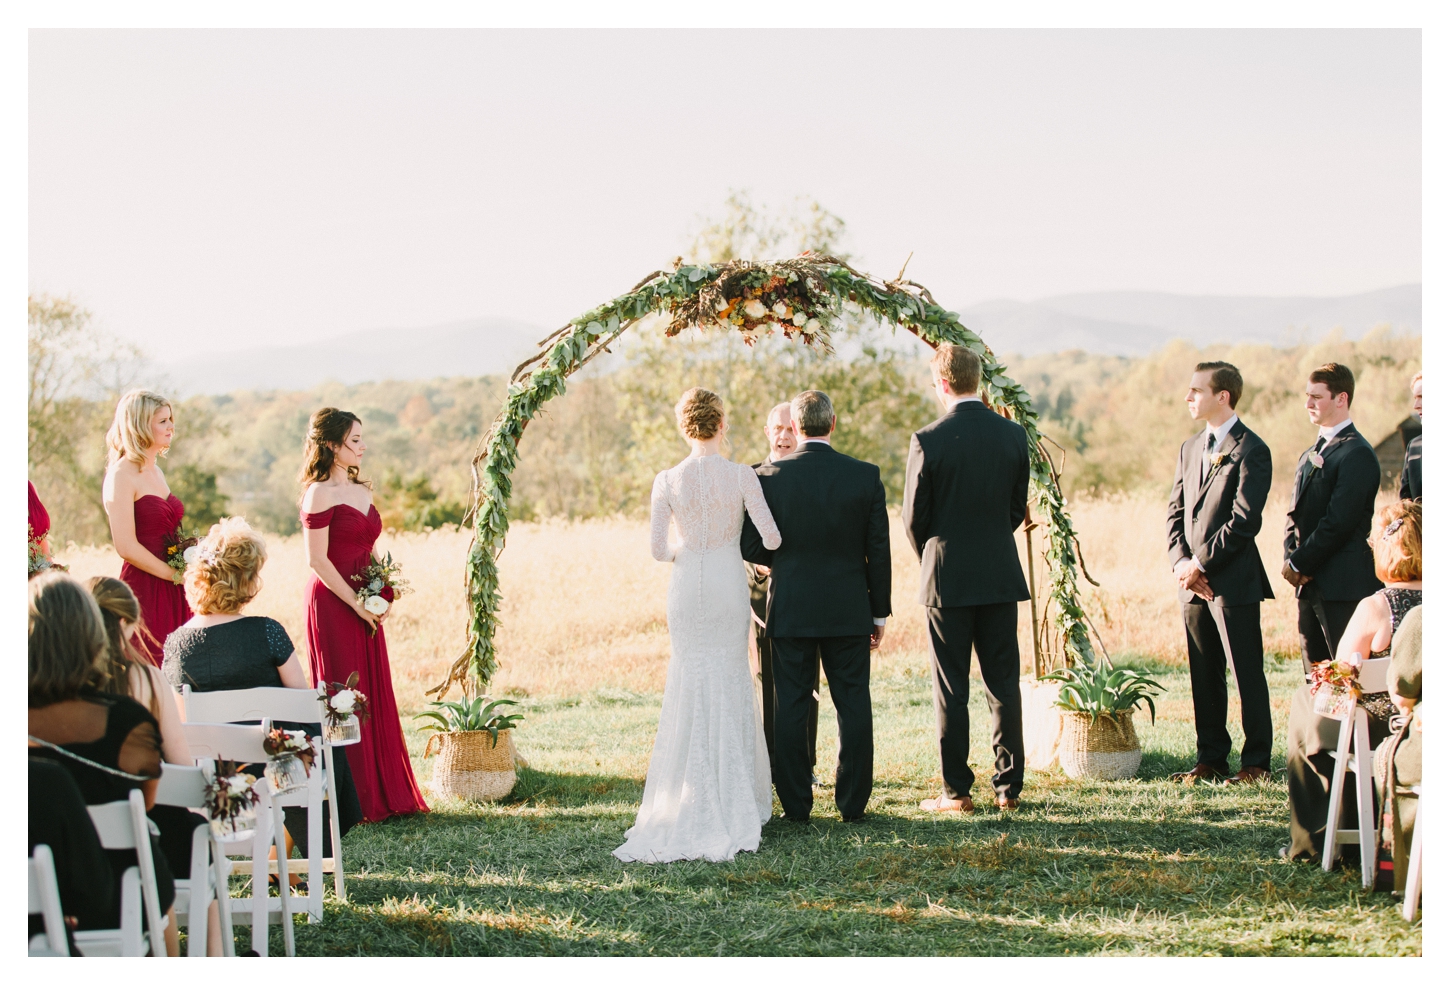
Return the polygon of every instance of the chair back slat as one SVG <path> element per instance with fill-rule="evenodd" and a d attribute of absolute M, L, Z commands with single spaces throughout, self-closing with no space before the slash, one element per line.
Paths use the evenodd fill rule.
<path fill-rule="evenodd" d="M 122 800 L 101 804 L 88 806 L 88 811 L 103 849 L 136 849 L 136 842 L 129 800 Z"/>
<path fill-rule="evenodd" d="M 198 759 L 220 759 L 248 763 L 265 762 L 268 758 L 263 745 L 264 732 L 261 725 L 243 725 L 196 723 L 188 721 L 184 726 L 188 745 L 193 756 Z"/>
<path fill-rule="evenodd" d="M 187 808 L 201 808 L 205 806 L 206 777 L 200 767 L 163 763 L 163 772 L 156 791 L 155 800 L 157 804 Z"/>
<path fill-rule="evenodd" d="M 268 687 L 237 690 L 196 692 L 187 685 L 182 688 L 186 722 L 231 722 L 259 720 L 263 718 L 305 724 L 319 724 L 322 720 L 323 711 L 317 690 L 296 688 Z"/>
<path fill-rule="evenodd" d="M 1359 681 L 1361 689 L 1366 694 L 1388 690 L 1388 676 L 1391 659 L 1387 657 L 1363 661 L 1359 671 Z"/>

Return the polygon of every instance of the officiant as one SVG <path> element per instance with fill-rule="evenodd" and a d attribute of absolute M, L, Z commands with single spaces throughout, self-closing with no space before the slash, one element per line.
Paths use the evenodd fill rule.
<path fill-rule="evenodd" d="M 755 644 L 759 662 L 762 691 L 763 729 L 773 774 L 775 765 L 774 742 L 775 694 L 772 665 L 772 642 L 764 634 L 770 569 L 745 562 L 750 593 Z M 791 428 L 790 402 L 774 406 L 767 416 L 764 428 L 768 450 L 768 458 L 752 467 L 756 469 L 795 453 L 798 441 Z M 812 774 L 815 777 L 817 733 L 819 714 L 819 684 L 817 684 L 807 724 L 807 736 Z M 815 676 L 819 683 L 820 658 L 817 652 Z"/>

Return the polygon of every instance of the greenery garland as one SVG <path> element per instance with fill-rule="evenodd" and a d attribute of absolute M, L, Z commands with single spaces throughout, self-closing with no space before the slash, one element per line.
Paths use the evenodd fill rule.
<path fill-rule="evenodd" d="M 485 691 L 499 665 L 494 643 L 500 600 L 497 560 L 507 538 L 512 480 L 523 430 L 545 403 L 565 392 L 565 381 L 640 319 L 656 313 L 670 313 L 669 336 L 691 327 L 738 330 L 747 345 L 777 329 L 807 344 L 829 347 L 829 327 L 845 306 L 902 327 L 934 347 L 946 342 L 970 348 L 982 358 L 982 394 L 988 403 L 1004 410 L 1028 432 L 1033 498 L 1048 530 L 1049 601 L 1057 605 L 1055 616 L 1066 664 L 1095 661 L 1085 614 L 1079 602 L 1076 573 L 1079 563 L 1077 540 L 1053 463 L 1043 448 L 1036 415 L 1024 388 L 1009 378 L 983 339 L 960 323 L 958 314 L 938 306 L 924 287 L 908 280 L 877 281 L 833 257 L 810 253 L 775 263 L 735 261 L 719 265 L 676 264 L 674 270 L 653 272 L 627 293 L 577 317 L 540 343 L 540 351 L 512 373 L 504 405 L 473 459 L 473 492 L 469 515 L 474 529 L 465 572 L 470 616 L 467 646 L 450 670 L 448 678 L 427 693 L 446 693 L 453 685 Z"/>

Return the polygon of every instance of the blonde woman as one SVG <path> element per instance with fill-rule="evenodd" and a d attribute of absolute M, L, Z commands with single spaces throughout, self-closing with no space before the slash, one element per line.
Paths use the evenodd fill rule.
<path fill-rule="evenodd" d="M 150 632 L 141 634 L 135 646 L 155 666 L 161 663 L 162 645 L 169 633 L 191 616 L 181 584 L 181 573 L 167 564 L 167 545 L 178 537 L 185 506 L 170 490 L 156 460 L 170 449 L 175 430 L 171 405 L 164 396 L 139 388 L 122 395 L 107 435 L 109 462 L 103 486 L 103 502 L 108 517 L 114 547 L 124 562 L 119 578 L 130 586 L 141 606 L 142 620 Z"/>
<path fill-rule="evenodd" d="M 227 517 L 214 524 L 198 545 L 197 554 L 185 572 L 185 591 L 195 615 L 171 634 L 165 644 L 162 673 L 176 692 L 186 685 L 199 692 L 272 687 L 307 688 L 311 686 L 288 632 L 276 619 L 245 615 L 244 610 L 262 588 L 261 570 L 267 559 L 267 542 L 240 517 Z M 338 820 L 342 834 L 362 818 L 345 749 L 335 749 Z M 306 844 L 306 809 L 286 808 L 286 822 L 291 838 Z M 280 722 L 277 726 L 320 734 L 317 726 Z"/>

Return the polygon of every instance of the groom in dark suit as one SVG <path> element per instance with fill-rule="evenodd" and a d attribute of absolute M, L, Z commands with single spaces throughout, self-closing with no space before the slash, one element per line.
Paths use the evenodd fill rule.
<path fill-rule="evenodd" d="M 1028 439 L 1024 427 L 991 411 L 977 395 L 981 373 L 980 357 L 967 347 L 944 344 L 938 347 L 931 362 L 937 396 L 947 413 L 912 436 L 907 463 L 902 518 L 909 542 L 922 562 L 919 601 L 927 607 L 943 785 L 943 794 L 920 805 L 926 811 L 974 811 L 970 791 L 976 777 L 968 763 L 969 741 L 968 695 L 971 654 L 975 648 L 991 714 L 995 769 L 993 784 L 998 809 L 1016 810 L 1023 782 L 1024 754 L 1017 631 L 1018 602 L 1029 598 L 1014 534 L 1026 516 L 1029 475 Z"/>
<path fill-rule="evenodd" d="M 1272 750 L 1272 717 L 1269 691 L 1264 672 L 1260 604 L 1274 595 L 1255 542 L 1272 481 L 1272 458 L 1268 446 L 1238 418 L 1235 409 L 1244 389 L 1241 373 L 1230 363 L 1215 361 L 1198 363 L 1185 398 L 1192 418 L 1205 423 L 1205 432 L 1190 437 L 1181 446 L 1167 520 L 1169 557 L 1178 583 L 1186 634 L 1197 738 L 1197 761 L 1192 770 L 1173 777 L 1188 783 L 1228 777 L 1232 741 L 1225 725 L 1228 705 L 1225 671 L 1231 666 L 1240 696 L 1244 739 L 1239 770 L 1228 782 L 1256 782 L 1268 775 Z"/>
<path fill-rule="evenodd" d="M 1328 363 L 1312 371 L 1305 392 L 1309 419 L 1320 428 L 1316 443 L 1301 456 L 1296 473 L 1294 494 L 1286 525 L 1283 577 L 1297 590 L 1303 665 L 1307 676 L 1313 665 L 1333 658 L 1340 639 L 1359 601 L 1383 587 L 1375 575 L 1372 551 L 1368 543 L 1381 473 L 1372 445 L 1354 428 L 1350 415 L 1355 383 L 1351 369 L 1338 363 Z"/>
<path fill-rule="evenodd" d="M 806 736 L 814 689 L 817 651 L 837 714 L 840 748 L 834 796 L 844 822 L 861 820 L 871 792 L 874 749 L 869 685 L 870 651 L 879 646 L 890 611 L 891 570 L 889 529 L 879 468 L 835 451 L 830 442 L 837 421 L 828 395 L 806 390 L 791 401 L 791 423 L 800 445 L 795 453 L 758 469 L 762 490 L 783 541 L 776 551 L 765 550 L 755 525 L 746 517 L 740 538 L 743 558 L 771 569 L 764 634 L 771 639 L 776 700 L 774 781 L 787 820 L 808 822 L 812 806 L 812 775 Z"/>

